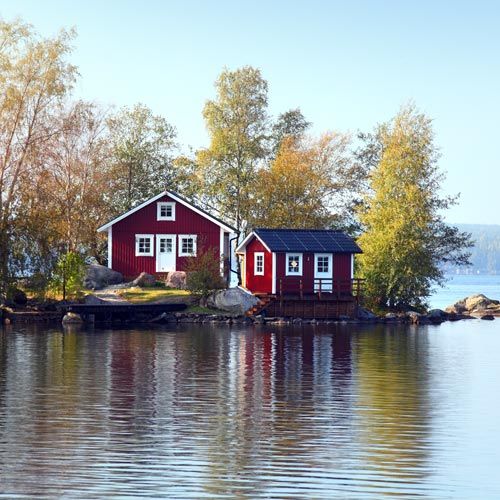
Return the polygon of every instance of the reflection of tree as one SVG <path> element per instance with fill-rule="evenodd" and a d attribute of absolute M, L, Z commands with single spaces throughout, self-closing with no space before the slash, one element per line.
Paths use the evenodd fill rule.
<path fill-rule="evenodd" d="M 422 329 L 397 327 L 378 326 L 375 332 L 373 328 L 358 336 L 355 351 L 355 366 L 358 387 L 357 416 L 359 420 L 359 436 L 364 457 L 372 465 L 375 470 L 390 477 L 408 480 L 419 479 L 425 474 L 423 466 L 427 459 L 425 443 L 429 433 L 430 421 L 428 402 L 428 389 L 427 356 L 428 344 L 426 336 Z"/>

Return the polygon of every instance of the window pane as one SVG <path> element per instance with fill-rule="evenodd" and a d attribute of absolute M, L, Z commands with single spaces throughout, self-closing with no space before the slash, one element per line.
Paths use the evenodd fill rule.
<path fill-rule="evenodd" d="M 138 245 L 138 249 L 139 253 L 150 253 L 151 245 L 150 239 L 148 238 L 139 238 Z"/>
<path fill-rule="evenodd" d="M 194 252 L 194 239 L 192 238 L 182 238 L 182 244 L 181 242 L 182 248 L 182 253 L 185 254 L 193 254 Z"/>
<path fill-rule="evenodd" d="M 258 273 L 263 273 L 263 267 L 264 263 L 263 262 L 263 255 L 256 255 L 255 258 L 255 272 Z"/>
<path fill-rule="evenodd" d="M 317 272 L 329 273 L 329 257 L 321 256 L 320 255 L 317 259 Z"/>
<path fill-rule="evenodd" d="M 288 258 L 288 272 L 291 273 L 299 273 L 300 269 L 300 256 L 298 255 L 289 255 Z"/>

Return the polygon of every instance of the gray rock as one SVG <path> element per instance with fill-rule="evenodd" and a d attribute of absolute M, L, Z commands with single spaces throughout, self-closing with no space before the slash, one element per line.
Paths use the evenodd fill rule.
<path fill-rule="evenodd" d="M 260 302 L 258 298 L 251 294 L 239 288 L 229 288 L 229 289 L 218 291 L 210 295 L 207 300 L 207 306 L 232 313 L 233 314 L 242 315 Z"/>
<path fill-rule="evenodd" d="M 140 275 L 131 282 L 131 286 L 146 287 L 151 287 L 155 285 L 156 284 L 156 280 L 155 276 L 152 275 L 141 271 Z"/>
<path fill-rule="evenodd" d="M 84 280 L 84 286 L 88 289 L 99 290 L 111 285 L 115 285 L 120 283 L 124 280 L 122 274 L 99 264 L 91 264 L 86 267 L 86 270 Z"/>
<path fill-rule="evenodd" d="M 440 309 L 433 309 L 429 311 L 428 310 L 427 316 L 428 318 L 432 320 L 432 319 L 439 318 L 444 320 L 447 319 L 448 315 L 449 314 Z"/>
<path fill-rule="evenodd" d="M 186 273 L 183 271 L 176 271 L 174 272 L 168 272 L 165 281 L 165 285 L 170 288 L 181 289 L 186 289 Z"/>
<path fill-rule="evenodd" d="M 357 319 L 364 320 L 375 320 L 379 317 L 375 314 L 369 310 L 362 307 L 358 307 L 357 312 Z"/>
<path fill-rule="evenodd" d="M 415 311 L 408 311 L 405 316 L 409 319 L 410 323 L 415 324 L 416 324 L 420 323 L 422 319 L 422 315 L 419 313 Z"/>
<path fill-rule="evenodd" d="M 83 323 L 83 321 L 80 315 L 76 313 L 70 312 L 69 312 L 63 317 L 62 322 L 64 324 L 79 324 Z"/>
<path fill-rule="evenodd" d="M 427 314 L 427 318 L 431 323 L 435 324 L 439 324 L 449 319 L 449 314 L 444 311 L 440 309 L 431 309 Z"/>
<path fill-rule="evenodd" d="M 446 308 L 446 312 L 451 313 L 459 314 L 486 311 L 493 311 L 500 310 L 500 301 L 490 299 L 482 294 L 476 294 L 467 297 Z"/>
<path fill-rule="evenodd" d="M 92 294 L 90 294 L 86 296 L 84 300 L 85 304 L 94 305 L 106 304 L 107 302 L 96 296 Z"/>
<path fill-rule="evenodd" d="M 490 321 L 495 319 L 496 318 L 492 315 L 488 314 L 481 316 L 481 320 L 488 320 Z"/>
<path fill-rule="evenodd" d="M 490 299 L 481 293 L 476 295 L 470 296 L 464 299 L 465 303 L 465 307 L 467 311 L 477 311 L 486 309 L 493 305 L 498 305 L 500 301 Z"/>

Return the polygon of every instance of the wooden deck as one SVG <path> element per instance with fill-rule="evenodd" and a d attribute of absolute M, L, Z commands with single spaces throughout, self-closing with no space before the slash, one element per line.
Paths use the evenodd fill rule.
<path fill-rule="evenodd" d="M 251 314 L 265 314 L 266 316 L 311 319 L 337 319 L 343 317 L 353 318 L 362 299 L 363 280 L 357 279 L 346 281 L 325 280 L 315 280 L 315 292 L 304 292 L 301 284 L 299 292 L 289 293 L 284 292 L 282 284 L 280 283 L 278 294 L 256 294 L 262 303 L 253 309 Z"/>
<path fill-rule="evenodd" d="M 80 315 L 84 321 L 107 322 L 127 322 L 140 321 L 148 317 L 157 316 L 163 313 L 168 313 L 182 311 L 186 309 L 188 305 L 181 303 L 167 303 L 165 304 L 70 304 L 57 307 L 61 312 L 73 312 Z"/>

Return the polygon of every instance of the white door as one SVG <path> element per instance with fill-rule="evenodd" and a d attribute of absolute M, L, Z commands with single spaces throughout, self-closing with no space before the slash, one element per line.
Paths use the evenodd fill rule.
<path fill-rule="evenodd" d="M 156 235 L 156 272 L 170 272 L 176 270 L 176 235 L 160 235 Z"/>
<path fill-rule="evenodd" d="M 331 292 L 333 287 L 333 283 L 332 254 L 315 253 L 314 262 L 314 291 Z"/>

